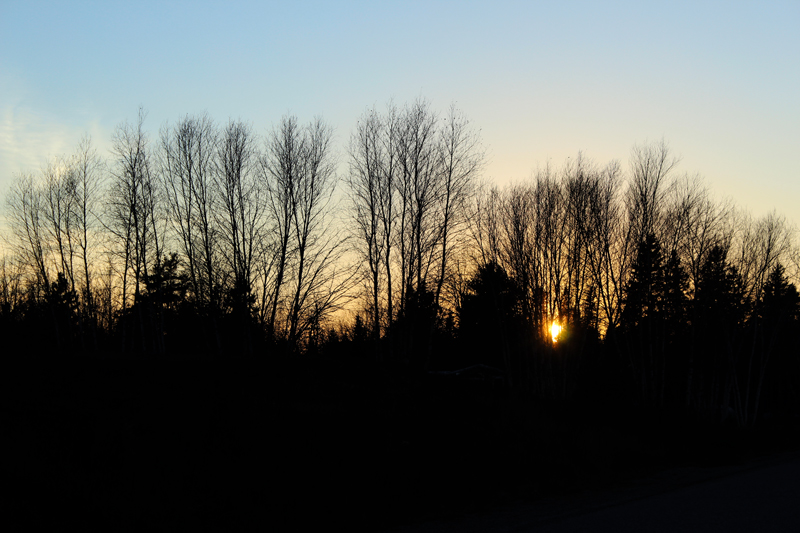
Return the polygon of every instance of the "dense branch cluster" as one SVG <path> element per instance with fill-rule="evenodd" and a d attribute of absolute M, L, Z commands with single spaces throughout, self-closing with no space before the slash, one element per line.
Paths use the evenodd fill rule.
<path fill-rule="evenodd" d="M 796 357 L 799 303 L 794 284 L 798 259 L 790 225 L 775 213 L 755 221 L 727 203 L 714 201 L 696 177 L 681 174 L 665 142 L 635 146 L 627 172 L 617 161 L 599 166 L 580 155 L 558 169 L 547 167 L 525 181 L 501 189 L 480 182 L 485 158 L 479 135 L 456 107 L 440 115 L 423 100 L 406 105 L 367 110 L 357 123 L 339 169 L 330 126 L 318 119 L 302 125 L 295 117 L 285 116 L 262 140 L 240 120 L 221 126 L 205 115 L 189 116 L 162 127 L 156 140 L 145 131 L 143 112 L 135 124 L 121 124 L 114 133 L 110 158 L 101 158 L 86 140 L 71 157 L 56 158 L 37 174 L 18 175 L 6 198 L 6 251 L 0 273 L 0 313 L 5 337 L 50 353 L 90 353 L 177 356 L 225 356 L 343 352 L 416 371 L 483 363 L 499 369 L 511 389 L 543 397 L 568 398 L 581 388 L 588 373 L 620 381 L 643 405 L 682 405 L 751 424 L 767 389 L 784 400 L 793 394 L 789 380 L 800 376 Z"/>
<path fill-rule="evenodd" d="M 55 348 L 70 351 L 110 350 L 123 353 L 158 354 L 199 351 L 218 355 L 233 350 L 251 353 L 261 334 L 301 349 L 315 330 L 347 299 L 350 276 L 341 262 L 345 241 L 335 222 L 334 192 L 337 184 L 331 129 L 320 119 L 302 127 L 294 117 L 285 117 L 261 146 L 250 126 L 236 121 L 219 128 L 208 116 L 186 117 L 173 126 L 164 124 L 157 143 L 145 132 L 143 112 L 136 125 L 121 124 L 113 136 L 111 159 L 100 158 L 85 140 L 74 157 L 57 159 L 40 174 L 19 176 L 7 199 L 9 255 L 3 259 L 3 316 L 21 320 L 46 311 L 49 300 L 68 299 L 70 305 L 51 321 Z"/>

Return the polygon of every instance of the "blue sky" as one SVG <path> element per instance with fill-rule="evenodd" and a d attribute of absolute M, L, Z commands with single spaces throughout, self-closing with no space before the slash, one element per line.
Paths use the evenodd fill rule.
<path fill-rule="evenodd" d="M 134 121 L 140 104 L 148 111 L 147 128 L 155 138 L 163 122 L 206 111 L 220 123 L 236 117 L 251 122 L 258 133 L 266 133 L 283 114 L 294 113 L 302 122 L 320 114 L 335 127 L 341 162 L 346 162 L 346 144 L 359 116 L 369 106 L 383 107 L 390 98 L 401 105 L 422 96 L 443 112 L 454 102 L 480 131 L 490 156 L 485 175 L 499 185 L 524 179 L 548 162 L 558 166 L 581 150 L 601 165 L 618 158 L 625 168 L 633 144 L 664 138 L 681 159 L 680 172 L 699 173 L 717 197 L 729 197 L 758 217 L 773 209 L 800 223 L 800 2 L 469 2 L 463 1 L 275 2 L 28 2 L 0 0 L 0 196 L 16 172 L 37 170 L 47 157 L 71 152 L 86 132 L 105 155 L 113 129 L 122 121 Z"/>

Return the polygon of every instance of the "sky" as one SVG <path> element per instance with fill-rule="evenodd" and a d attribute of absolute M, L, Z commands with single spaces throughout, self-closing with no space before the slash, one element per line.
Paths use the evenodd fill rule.
<path fill-rule="evenodd" d="M 36 172 L 49 158 L 73 152 L 82 136 L 89 134 L 101 155 L 107 155 L 113 130 L 124 121 L 135 122 L 140 105 L 148 112 L 145 127 L 155 139 L 162 124 L 205 111 L 220 124 L 238 118 L 251 123 L 258 134 L 267 134 L 283 115 L 294 114 L 303 123 L 319 115 L 334 127 L 342 173 L 346 171 L 347 144 L 359 117 L 371 106 L 383 110 L 390 99 L 401 106 L 423 97 L 442 114 L 454 103 L 480 132 L 488 157 L 484 177 L 500 186 L 525 180 L 547 163 L 557 167 L 580 152 L 600 165 L 619 159 L 625 169 L 633 146 L 663 139 L 681 160 L 678 172 L 701 175 L 715 198 L 729 198 L 758 217 L 773 210 L 800 224 L 800 2 L 658 2 L 418 1 L 148 2 L 31 2 L 0 0 L 0 198 L 19 172 Z"/>

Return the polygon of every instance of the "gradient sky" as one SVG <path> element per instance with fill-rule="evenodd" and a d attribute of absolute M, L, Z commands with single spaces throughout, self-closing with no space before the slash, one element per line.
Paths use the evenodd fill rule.
<path fill-rule="evenodd" d="M 304 122 L 319 114 L 334 126 L 344 172 L 347 142 L 360 115 L 372 105 L 382 108 L 390 98 L 400 105 L 422 96 L 443 113 L 454 102 L 480 131 L 490 156 L 485 175 L 499 185 L 524 179 L 549 162 L 557 167 L 580 151 L 602 165 L 616 158 L 626 167 L 632 145 L 664 138 L 681 161 L 679 171 L 702 175 L 716 197 L 729 197 L 758 217 L 774 209 L 796 223 L 800 217 L 800 2 L 535 2 L 487 1 L 169 2 L 30 2 L 0 0 L 0 197 L 19 171 L 36 171 L 48 157 L 72 152 L 85 132 L 106 156 L 112 131 L 121 121 L 135 121 L 139 105 L 148 111 L 146 126 L 154 138 L 165 121 L 206 111 L 218 122 L 241 117 L 263 135 L 287 112 Z"/>

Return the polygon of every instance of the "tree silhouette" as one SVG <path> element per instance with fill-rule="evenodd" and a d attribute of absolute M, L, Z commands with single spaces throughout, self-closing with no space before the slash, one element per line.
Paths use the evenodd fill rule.
<path fill-rule="evenodd" d="M 623 348 L 626 353 L 641 400 L 654 405 L 662 405 L 664 400 L 666 368 L 666 310 L 667 298 L 664 266 L 660 244 L 653 233 L 648 233 L 639 246 L 626 292 L 624 309 L 621 316 L 620 331 L 623 341 Z"/>
<path fill-rule="evenodd" d="M 480 267 L 468 284 L 466 294 L 462 295 L 458 316 L 459 325 L 458 334 L 462 346 L 461 351 L 466 363 L 472 364 L 479 363 L 487 364 L 506 370 L 510 370 L 513 354 L 517 348 L 516 338 L 525 330 L 522 312 L 522 294 L 516 282 L 496 263 L 491 262 Z"/>
<path fill-rule="evenodd" d="M 401 311 L 400 316 L 393 322 L 391 335 L 400 349 L 400 355 L 407 363 L 411 372 L 427 371 L 430 364 L 433 351 L 433 345 L 440 328 L 439 318 L 440 308 L 435 302 L 435 295 L 424 283 L 418 287 L 407 287 L 406 292 L 406 304 Z"/>
<path fill-rule="evenodd" d="M 769 391 L 765 399 L 770 410 L 781 411 L 790 406 L 796 407 L 798 398 L 795 380 L 799 370 L 797 354 L 798 340 L 798 320 L 800 316 L 800 296 L 795 286 L 789 282 L 783 267 L 779 262 L 771 271 L 764 286 L 763 295 L 757 309 L 757 316 L 753 316 L 753 321 L 757 321 L 760 327 L 753 332 L 758 337 L 754 340 L 755 362 L 760 369 L 755 399 L 754 416 L 758 414 L 760 397 L 763 390 Z"/>
<path fill-rule="evenodd" d="M 259 154 L 256 148 L 256 140 L 251 127 L 240 121 L 230 121 L 219 136 L 216 152 L 216 164 L 215 181 L 218 191 L 219 207 L 219 226 L 226 272 L 223 291 L 224 327 L 226 335 L 235 346 L 228 348 L 237 353 L 252 355 L 254 346 L 256 322 L 256 304 L 255 279 L 259 264 L 261 243 L 265 240 L 264 191 L 257 172 Z"/>
<path fill-rule="evenodd" d="M 692 320 L 693 356 L 688 385 L 697 407 L 702 413 L 725 416 L 731 406 L 733 389 L 736 381 L 735 366 L 742 352 L 743 324 L 746 314 L 743 282 L 736 268 L 727 262 L 727 250 L 716 244 L 709 252 L 700 270 L 692 307 Z"/>
<path fill-rule="evenodd" d="M 646 324 L 651 326 L 652 319 L 662 316 L 665 297 L 665 278 L 663 260 L 660 244 L 653 233 L 649 233 L 639 246 L 626 293 L 625 304 L 622 316 L 622 328 L 632 328 Z"/>
<path fill-rule="evenodd" d="M 46 298 L 46 304 L 52 318 L 53 330 L 56 340 L 55 347 L 59 353 L 69 353 L 75 348 L 74 339 L 77 323 L 79 303 L 76 291 L 70 287 L 70 283 L 62 272 L 59 272 L 55 281 L 51 282 Z"/>

